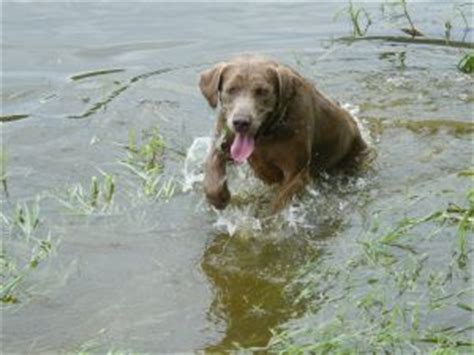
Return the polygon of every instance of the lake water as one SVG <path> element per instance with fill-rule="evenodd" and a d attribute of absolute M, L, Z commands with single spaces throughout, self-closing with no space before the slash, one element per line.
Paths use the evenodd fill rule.
<path fill-rule="evenodd" d="M 335 20 L 333 16 L 347 5 L 343 2 L 292 3 L 83 3 L 73 2 L 17 3 L 7 2 L 2 5 L 2 115 L 29 115 L 1 124 L 2 148 L 6 158 L 8 193 L 2 192 L 3 215 L 12 215 L 16 203 L 39 200 L 41 225 L 38 233 L 60 242 L 56 253 L 34 270 L 18 289 L 19 303 L 2 310 L 2 341 L 4 353 L 23 353 L 85 351 L 102 352 L 114 349 L 127 349 L 139 352 L 162 352 L 215 351 L 266 346 L 272 337 L 271 330 L 291 329 L 329 319 L 333 314 L 326 308 L 319 312 L 312 297 L 300 299 L 298 295 L 307 280 L 304 270 L 318 261 L 339 268 L 347 262 L 377 215 L 382 226 L 390 226 L 406 216 L 420 217 L 451 202 L 462 206 L 472 181 L 455 174 L 472 166 L 473 77 L 458 71 L 456 65 L 464 53 L 459 49 L 441 46 L 402 44 L 377 41 L 362 41 L 351 44 L 333 41 L 352 32 L 346 13 Z M 244 201 L 219 214 L 209 209 L 198 184 L 183 192 L 185 155 L 196 138 L 211 136 L 214 115 L 196 87 L 200 71 L 238 54 L 257 52 L 289 64 L 316 83 L 321 90 L 356 111 L 378 156 L 367 174 L 353 178 L 315 182 L 300 201 L 275 222 L 260 216 L 254 197 L 263 189 L 244 168 L 236 172 L 232 187 Z M 165 141 L 163 182 L 170 178 L 177 188 L 171 199 L 149 199 L 141 193 L 141 181 L 121 164 L 131 130 L 148 132 L 157 125 Z M 101 170 L 116 177 L 116 193 L 112 207 L 104 212 L 77 216 L 58 202 L 69 187 L 80 184 L 88 191 L 92 176 L 101 177 Z M 428 257 L 422 267 L 433 270 L 449 264 L 456 246 L 456 226 L 447 229 L 445 238 L 420 239 L 412 244 Z M 430 36 L 443 37 L 443 21 L 453 13 L 452 3 L 409 4 L 417 26 Z M 471 312 L 454 307 L 423 317 L 424 326 L 443 325 L 456 327 L 472 322 Z M 402 34 L 397 28 L 406 26 L 402 19 L 395 19 L 391 27 L 383 20 L 379 4 L 363 4 L 375 21 L 368 34 Z M 28 252 L 5 225 L 5 249 L 27 261 Z M 472 283 L 469 272 L 454 272 L 449 289 L 465 289 Z M 451 37 L 462 40 L 462 22 L 457 16 Z M 73 77 L 101 70 L 115 70 L 109 74 Z M 457 303 L 470 303 L 471 294 L 461 293 Z M 421 284 L 412 296 L 426 294 L 427 286 Z M 419 234 L 425 237 L 434 226 L 419 227 Z M 355 279 L 371 277 L 363 267 Z M 321 279 L 315 288 L 325 289 Z"/>

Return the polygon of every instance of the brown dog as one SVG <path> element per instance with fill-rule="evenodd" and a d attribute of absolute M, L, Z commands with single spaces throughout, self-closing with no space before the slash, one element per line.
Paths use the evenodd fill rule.
<path fill-rule="evenodd" d="M 355 121 L 349 113 L 321 93 L 307 80 L 290 68 L 260 57 L 249 56 L 237 58 L 227 63 L 221 63 L 201 74 L 199 85 L 202 93 L 213 109 L 220 105 L 213 144 L 205 165 L 204 191 L 209 202 L 219 209 L 225 208 L 230 200 L 230 193 L 227 186 L 226 164 L 231 158 L 238 162 L 248 160 L 257 177 L 269 184 L 280 183 L 279 190 L 271 205 L 272 212 L 276 212 L 283 208 L 293 196 L 304 188 L 313 172 L 331 169 L 347 163 L 366 147 Z"/>

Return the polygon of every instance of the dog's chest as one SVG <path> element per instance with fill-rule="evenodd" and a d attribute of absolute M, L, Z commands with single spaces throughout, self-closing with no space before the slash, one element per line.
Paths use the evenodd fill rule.
<path fill-rule="evenodd" d="M 268 184 L 278 183 L 282 181 L 283 177 L 283 173 L 281 169 L 274 163 L 274 158 L 271 153 L 261 148 L 257 148 L 250 157 L 248 161 L 256 176 L 264 182 Z"/>

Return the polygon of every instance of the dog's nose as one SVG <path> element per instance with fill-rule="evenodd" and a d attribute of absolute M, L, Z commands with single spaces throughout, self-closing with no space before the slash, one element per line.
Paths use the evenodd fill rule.
<path fill-rule="evenodd" d="M 248 119 L 242 118 L 236 118 L 233 122 L 234 127 L 236 132 L 239 133 L 245 133 L 249 130 L 250 126 L 250 122 Z"/>

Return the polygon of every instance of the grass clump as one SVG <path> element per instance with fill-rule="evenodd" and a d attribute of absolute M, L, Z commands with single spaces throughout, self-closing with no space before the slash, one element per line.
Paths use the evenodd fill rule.
<path fill-rule="evenodd" d="M 0 181 L 4 192 L 7 197 L 8 195 L 7 173 L 6 156 L 6 155 L 4 150 L 0 148 Z"/>
<path fill-rule="evenodd" d="M 418 36 L 423 36 L 423 34 L 415 27 L 414 22 L 408 10 L 407 0 L 396 0 L 394 1 L 389 1 L 388 4 L 389 4 L 396 7 L 397 6 L 401 7 L 402 11 L 402 17 L 405 18 L 409 25 L 409 28 L 402 28 L 401 30 L 406 33 L 410 35 L 412 38 Z"/>
<path fill-rule="evenodd" d="M 126 145 L 127 157 L 119 162 L 126 167 L 130 172 L 141 180 L 141 190 L 144 195 L 149 198 L 160 198 L 168 200 L 172 197 L 176 189 L 176 185 L 172 179 L 165 181 L 163 179 L 165 143 L 164 139 L 157 127 L 142 132 L 141 138 L 138 142 L 136 131 L 132 129 L 129 133 L 128 145 Z"/>
<path fill-rule="evenodd" d="M 60 203 L 72 211 L 79 214 L 89 215 L 96 212 L 103 213 L 109 210 L 112 204 L 116 190 L 115 180 L 113 176 L 106 173 L 102 172 L 102 182 L 95 176 L 92 177 L 88 191 L 79 184 L 72 187 L 67 190 L 67 199 L 58 198 Z"/>
<path fill-rule="evenodd" d="M 105 352 L 104 353 L 104 354 L 109 355 L 144 355 L 144 353 L 132 352 L 134 351 L 118 350 L 112 349 Z M 76 354 L 79 355 L 92 355 L 96 354 L 96 352 L 82 351 L 80 351 Z"/>
<path fill-rule="evenodd" d="M 460 71 L 465 73 L 470 74 L 474 73 L 474 53 L 467 53 L 469 54 L 465 54 L 463 58 L 459 61 L 457 67 Z"/>
<path fill-rule="evenodd" d="M 38 199 L 35 202 L 29 205 L 25 203 L 26 204 L 17 204 L 13 214 L 12 224 L 14 228 L 18 230 L 25 239 L 29 240 L 39 225 L 40 224 L 39 213 L 39 204 Z"/>
<path fill-rule="evenodd" d="M 467 204 L 460 206 L 451 203 L 446 207 L 418 218 L 406 217 L 391 226 L 381 227 L 376 220 L 370 229 L 363 234 L 351 251 L 351 256 L 335 265 L 333 260 L 320 259 L 304 271 L 293 286 L 301 295 L 295 302 L 307 302 L 311 310 L 303 319 L 290 321 L 284 328 L 276 331 L 265 350 L 283 353 L 351 354 L 368 353 L 384 353 L 397 354 L 414 353 L 453 354 L 467 353 L 474 349 L 472 334 L 474 323 L 459 321 L 465 318 L 472 320 L 474 290 L 472 286 L 469 268 L 472 249 L 469 239 L 474 233 L 474 189 L 466 192 Z M 439 243 L 441 238 L 450 245 L 450 250 L 446 250 L 448 261 L 440 261 L 426 249 L 426 243 Z"/>
<path fill-rule="evenodd" d="M 339 17 L 341 13 L 347 13 L 352 25 L 352 37 L 364 37 L 372 23 L 371 17 L 367 11 L 362 7 L 357 8 L 353 3 L 352 0 L 349 0 L 348 6 L 337 13 L 336 14 L 335 18 Z"/>
<path fill-rule="evenodd" d="M 450 204 L 447 209 L 440 214 L 439 219 L 453 222 L 458 224 L 458 228 L 457 232 L 459 249 L 457 259 L 458 265 L 463 268 L 467 266 L 468 258 L 468 235 L 473 235 L 474 231 L 474 189 L 471 189 L 467 195 L 467 207 L 461 207 L 455 204 Z"/>
<path fill-rule="evenodd" d="M 11 218 L 1 214 L 2 228 L 5 234 L 1 241 L 0 260 L 0 302 L 3 304 L 16 304 L 20 302 L 21 295 L 24 290 L 24 281 L 35 269 L 55 251 L 55 246 L 49 232 L 45 237 L 40 237 L 41 232 L 39 230 L 41 222 L 40 217 L 39 199 L 37 199 L 31 203 L 17 204 L 12 213 Z"/>
<path fill-rule="evenodd" d="M 371 40 L 404 43 L 445 46 L 470 49 L 474 48 L 474 43 L 466 41 L 467 34 L 472 30 L 465 9 L 469 10 L 471 5 L 469 3 L 455 4 L 448 18 L 443 21 L 444 29 L 444 37 L 438 38 L 433 38 L 425 35 L 417 28 L 408 8 L 408 4 L 406 0 L 389 0 L 383 3 L 381 7 L 383 18 L 390 23 L 395 20 L 397 28 L 409 36 L 385 35 L 375 35 L 367 36 L 368 30 L 372 23 L 371 16 L 368 11 L 362 7 L 356 8 L 351 0 L 349 0 L 347 7 L 336 13 L 336 17 L 345 12 L 347 13 L 352 27 L 351 37 L 343 37 L 341 40 L 350 42 L 362 40 Z M 466 55 L 457 63 L 457 68 L 464 73 L 472 73 L 474 69 L 474 61 L 472 53 Z M 455 26 L 455 20 L 460 17 L 462 18 L 464 37 L 460 40 L 451 40 L 452 31 Z M 387 20 L 386 11 L 387 8 L 392 10 Z M 404 24 L 397 22 L 400 18 L 404 20 Z M 408 24 L 408 27 L 400 27 L 405 25 Z"/>

